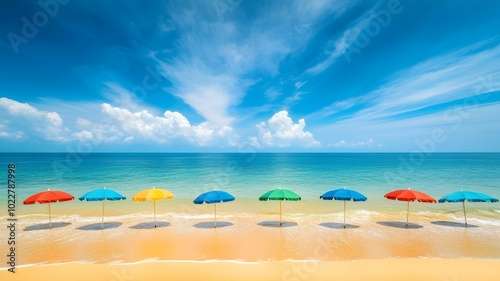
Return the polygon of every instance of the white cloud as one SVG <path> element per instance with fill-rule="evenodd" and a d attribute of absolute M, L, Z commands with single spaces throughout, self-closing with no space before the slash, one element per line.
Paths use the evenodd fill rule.
<path fill-rule="evenodd" d="M 24 133 L 21 131 L 10 132 L 9 128 L 5 125 L 4 124 L 0 124 L 0 138 L 12 139 L 17 140 L 21 139 L 25 137 Z M 9 122 L 4 121 L 4 123 L 8 124 Z"/>
<path fill-rule="evenodd" d="M 204 146 L 220 145 L 227 146 L 235 146 L 237 136 L 230 127 L 214 125 L 207 121 L 197 125 L 191 125 L 189 121 L 179 112 L 165 111 L 163 116 L 156 116 L 145 110 L 135 112 L 105 103 L 101 106 L 102 112 L 106 117 L 106 122 L 98 123 L 94 123 L 84 119 L 77 120 L 77 124 L 81 131 L 72 135 L 79 140 L 91 140 L 97 142 L 120 142 L 131 143 L 144 141 L 148 142 L 152 141 L 158 143 L 169 143 L 173 141 L 187 142 L 195 145 Z"/>
<path fill-rule="evenodd" d="M 0 97 L 0 117 L 3 117 L 0 126 L 0 138 L 19 139 L 36 138 L 53 142 L 84 141 L 96 144 L 103 143 L 142 143 L 157 143 L 161 144 L 172 143 L 197 146 L 238 146 L 238 136 L 230 126 L 219 126 L 206 121 L 193 126 L 180 112 L 165 111 L 163 116 L 158 116 L 146 110 L 134 111 L 104 103 L 100 107 L 100 112 L 87 112 L 94 120 L 76 117 L 75 127 L 71 129 L 64 127 L 62 118 L 55 112 L 42 111 L 31 105 Z"/>
<path fill-rule="evenodd" d="M 331 145 L 329 146 L 338 147 L 356 148 L 365 147 L 382 147 L 382 145 L 377 143 L 371 138 L 370 137 L 367 141 L 349 142 L 342 140 L 338 142 Z"/>
<path fill-rule="evenodd" d="M 262 146 L 267 147 L 277 147 L 300 146 L 317 146 L 321 144 L 313 138 L 315 137 L 309 132 L 304 130 L 306 124 L 304 119 L 300 119 L 298 123 L 294 123 L 292 119 L 288 115 L 288 111 L 280 111 L 274 115 L 266 122 L 262 122 L 255 126 L 259 129 L 259 136 L 250 138 L 249 141 L 251 145 L 258 147 Z"/>
<path fill-rule="evenodd" d="M 2 136 L 13 138 L 21 138 L 25 136 L 28 130 L 31 136 L 53 141 L 66 141 L 68 140 L 66 136 L 67 129 L 63 127 L 63 121 L 57 112 L 49 112 L 40 110 L 26 103 L 21 103 L 14 100 L 2 97 L 0 100 L 0 109 L 4 109 L 0 113 L 4 120 L 8 120 L 8 128 L 4 128 Z M 15 131 L 15 133 L 7 133 L 6 130 Z"/>

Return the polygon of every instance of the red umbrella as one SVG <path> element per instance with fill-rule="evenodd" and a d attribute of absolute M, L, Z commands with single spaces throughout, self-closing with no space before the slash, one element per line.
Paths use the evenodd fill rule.
<path fill-rule="evenodd" d="M 59 202 L 69 201 L 75 199 L 72 195 L 62 191 L 48 190 L 46 191 L 40 192 L 32 195 L 23 201 L 23 204 L 27 205 L 32 204 L 38 203 L 43 204 L 48 203 L 49 209 L 49 225 L 51 229 L 51 214 L 50 203 Z"/>
<path fill-rule="evenodd" d="M 409 203 L 415 201 L 427 203 L 436 203 L 436 200 L 428 195 L 422 192 L 414 190 L 410 190 L 410 188 L 406 189 L 408 190 L 397 190 L 387 193 L 384 197 L 392 200 L 407 201 L 407 219 L 406 226 L 409 226 L 408 225 Z"/>

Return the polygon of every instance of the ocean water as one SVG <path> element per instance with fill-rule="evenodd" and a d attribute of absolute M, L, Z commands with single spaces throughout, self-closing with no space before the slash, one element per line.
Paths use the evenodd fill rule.
<path fill-rule="evenodd" d="M 155 186 L 172 191 L 176 196 L 174 201 L 190 205 L 192 200 L 203 192 L 215 189 L 228 191 L 242 202 L 258 202 L 257 198 L 270 189 L 279 188 L 291 189 L 302 196 L 303 205 L 308 206 L 307 212 L 314 212 L 314 206 L 319 205 L 319 196 L 329 190 L 342 187 L 357 190 L 369 198 L 366 204 L 357 206 L 367 211 L 399 208 L 398 204 L 385 199 L 383 195 L 392 190 L 410 188 L 422 191 L 438 199 L 447 194 L 461 189 L 480 191 L 500 198 L 500 153 L 437 153 L 429 155 L 420 155 L 392 153 L 383 154 L 369 153 L 263 153 L 256 154 L 236 153 L 112 153 L 71 154 L 63 153 L 0 153 L 0 165 L 3 169 L 2 186 L 7 187 L 7 164 L 16 164 L 16 194 L 18 209 L 29 212 L 31 206 L 24 206 L 20 203 L 31 194 L 48 189 L 66 191 L 77 198 L 91 190 L 104 187 L 116 190 L 128 197 L 127 202 L 138 191 Z M 493 217 L 500 209 L 500 204 L 472 204 L 472 210 L 478 205 L 477 213 L 487 211 Z M 433 204 L 432 210 L 453 210 L 457 208 L 456 204 Z M 0 202 L 6 202 L 7 192 L 5 187 L 0 194 Z M 422 211 L 428 209 L 428 204 L 415 204 L 415 208 Z"/>
<path fill-rule="evenodd" d="M 370 153 L 265 153 L 255 154 L 233 153 L 168 153 L 164 154 L 160 153 L 93 153 L 85 155 L 60 153 L 2 153 L 0 157 L 0 167 L 3 167 L 2 185 L 6 186 L 7 166 L 10 162 L 16 165 L 17 194 L 23 198 L 35 192 L 48 189 L 60 189 L 78 196 L 92 189 L 104 187 L 112 188 L 130 196 L 139 190 L 155 186 L 171 190 L 180 198 L 192 198 L 201 192 L 214 189 L 226 190 L 241 198 L 256 198 L 269 189 L 282 187 L 293 190 L 306 199 L 316 198 L 324 192 L 333 188 L 344 187 L 360 191 L 371 199 L 383 197 L 386 192 L 399 188 L 408 188 L 417 189 L 436 197 L 461 189 L 477 190 L 500 197 L 500 153 L 437 153 L 429 155 L 419 155 L 391 153 L 382 154 Z M 0 192 L 0 198 L 5 199 L 7 192 Z"/>

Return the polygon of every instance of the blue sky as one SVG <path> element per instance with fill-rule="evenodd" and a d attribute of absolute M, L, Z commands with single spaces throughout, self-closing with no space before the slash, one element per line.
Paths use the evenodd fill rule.
<path fill-rule="evenodd" d="M 0 80 L 0 151 L 138 151 L 259 151 L 368 152 L 500 151 L 500 20 L 498 16 L 500 4 L 496 1 L 289 1 L 210 0 L 204 1 L 110 1 L 44 0 L 38 1 L 3 1 L 0 5 L 0 58 L 2 62 Z"/>

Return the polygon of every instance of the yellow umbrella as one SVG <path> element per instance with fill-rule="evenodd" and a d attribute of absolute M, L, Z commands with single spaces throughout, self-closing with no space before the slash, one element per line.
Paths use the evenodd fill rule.
<path fill-rule="evenodd" d="M 154 213 L 155 229 L 156 227 L 156 200 L 161 200 L 166 199 L 164 200 L 173 199 L 175 195 L 171 192 L 167 190 L 153 187 L 154 188 L 143 190 L 134 195 L 132 198 L 133 201 L 138 201 L 143 202 L 147 200 L 152 200 L 154 203 Z"/>

